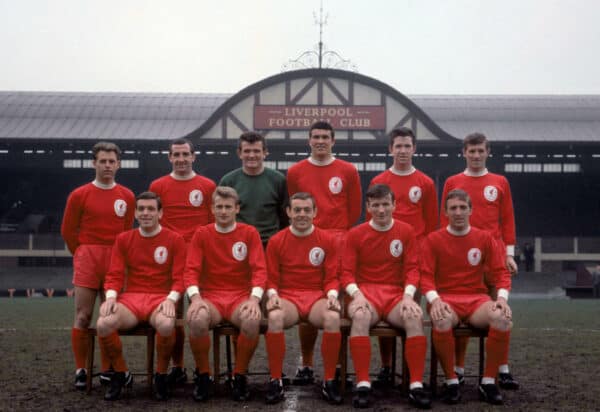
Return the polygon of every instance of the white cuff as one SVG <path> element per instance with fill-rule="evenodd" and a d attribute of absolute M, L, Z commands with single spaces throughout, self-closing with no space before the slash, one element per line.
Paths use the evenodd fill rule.
<path fill-rule="evenodd" d="M 434 290 L 430 290 L 425 295 L 428 302 L 429 303 L 431 304 L 435 299 L 439 298 L 438 292 Z"/>
<path fill-rule="evenodd" d="M 198 286 L 194 285 L 188 287 L 186 292 L 189 298 L 190 298 L 195 295 L 200 293 Z"/>
<path fill-rule="evenodd" d="M 269 288 L 266 293 L 267 293 L 267 297 L 270 298 L 274 295 L 276 295 L 278 294 L 277 290 L 273 288 Z"/>
<path fill-rule="evenodd" d="M 339 295 L 338 291 L 334 289 L 327 291 L 327 297 L 332 297 L 337 299 Z"/>
<path fill-rule="evenodd" d="M 264 293 L 264 289 L 261 287 L 260 287 L 256 286 L 258 287 L 253 287 L 251 292 L 251 296 L 257 297 L 259 300 L 263 298 L 262 297 Z"/>
<path fill-rule="evenodd" d="M 514 257 L 515 255 L 515 245 L 507 245 L 506 248 L 506 255 Z"/>
<path fill-rule="evenodd" d="M 181 295 L 179 292 L 175 291 L 170 291 L 170 292 L 167 297 L 167 299 L 169 299 L 173 301 L 175 304 L 178 301 Z"/>
<path fill-rule="evenodd" d="M 107 299 L 110 298 L 117 298 L 118 293 L 117 292 L 117 291 L 110 289 L 111 290 L 107 290 L 105 296 Z"/>
<path fill-rule="evenodd" d="M 351 283 L 346 286 L 346 292 L 351 298 L 358 290 L 359 292 L 359 289 L 356 283 Z"/>
<path fill-rule="evenodd" d="M 497 296 L 500 297 L 505 298 L 503 299 L 508 300 L 509 295 L 509 291 L 507 290 L 508 289 L 500 288 L 497 293 Z"/>
<path fill-rule="evenodd" d="M 414 285 L 410 284 L 409 284 L 405 287 L 404 292 L 404 294 L 410 296 L 410 297 L 414 297 L 414 295 L 417 289 Z"/>

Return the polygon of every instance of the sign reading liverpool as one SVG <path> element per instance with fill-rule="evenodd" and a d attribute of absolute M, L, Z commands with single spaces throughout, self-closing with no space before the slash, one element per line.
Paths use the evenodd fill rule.
<path fill-rule="evenodd" d="M 261 130 L 294 129 L 303 130 L 307 129 L 315 122 L 321 120 L 327 121 L 337 130 L 385 130 L 385 106 L 320 106 L 312 105 L 290 106 L 268 105 L 255 105 L 254 110 L 254 130 Z"/>

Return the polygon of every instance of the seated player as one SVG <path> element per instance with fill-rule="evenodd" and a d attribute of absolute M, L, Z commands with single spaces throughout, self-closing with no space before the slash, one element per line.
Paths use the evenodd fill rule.
<path fill-rule="evenodd" d="M 291 196 L 287 212 L 291 226 L 279 232 L 271 238 L 267 247 L 267 266 L 268 270 L 267 293 L 268 331 L 265 337 L 271 377 L 266 398 L 266 403 L 276 403 L 283 399 L 282 369 L 285 353 L 285 336 L 283 330 L 296 324 L 301 320 L 307 321 L 315 327 L 324 329 L 321 347 L 324 369 L 322 394 L 331 404 L 340 404 L 343 400 L 335 380 L 335 372 L 341 343 L 340 326 L 340 304 L 338 298 L 337 258 L 332 235 L 312 224 L 317 211 L 314 198 L 309 193 L 301 192 Z"/>
<path fill-rule="evenodd" d="M 433 343 L 446 377 L 442 399 L 447 403 L 452 404 L 460 402 L 459 380 L 454 370 L 455 341 L 452 329 L 460 322 L 466 322 L 476 328 L 489 328 L 486 346 L 486 359 L 484 375 L 479 386 L 480 398 L 492 404 L 502 404 L 503 400 L 495 381 L 498 366 L 508 350 L 512 314 L 507 302 L 510 286 L 510 275 L 503 261 L 504 256 L 499 251 L 490 233 L 470 226 L 469 220 L 472 210 L 470 198 L 466 192 L 458 188 L 449 192 L 445 200 L 444 210 L 450 225 L 428 235 L 424 248 L 421 271 L 421 288 L 429 303 L 429 311 L 433 326 Z M 497 299 L 493 302 L 488 293 L 487 281 L 498 289 Z"/>
<path fill-rule="evenodd" d="M 213 381 L 209 371 L 209 357 L 210 343 L 209 330 L 225 319 L 241 329 L 236 348 L 236 362 L 232 384 L 232 398 L 237 401 L 246 401 L 250 396 L 246 378 L 247 368 L 258 342 L 261 313 L 260 305 L 267 277 L 264 253 L 260 236 L 254 227 L 235 221 L 240 208 L 239 197 L 233 188 L 219 186 L 215 189 L 212 199 L 212 211 L 216 222 L 198 228 L 194 234 L 187 252 L 186 268 L 184 274 L 184 283 L 191 302 L 187 314 L 187 322 L 190 334 L 189 339 L 196 365 L 194 376 L 195 385 L 193 396 L 196 401 L 205 401 L 210 397 Z"/>
<path fill-rule="evenodd" d="M 110 360 L 115 372 L 104 396 L 105 400 L 115 400 L 119 398 L 123 386 L 132 386 L 132 377 L 128 370 L 122 354 L 122 346 L 118 331 L 134 328 L 139 322 L 149 322 L 156 330 L 157 367 L 154 379 L 156 400 L 166 400 L 169 396 L 166 374 L 175 339 L 174 331 L 175 323 L 175 306 L 183 291 L 183 282 L 182 278 L 185 261 L 185 243 L 181 235 L 160 226 L 159 219 L 163 215 L 159 197 L 152 192 L 144 192 L 137 197 L 136 202 L 135 217 L 139 224 L 139 228 L 122 233 L 117 237 L 112 253 L 110 268 L 105 280 L 106 301 L 101 305 L 97 325 L 97 331 L 101 350 Z M 119 293 L 125 285 L 125 291 Z"/>
<path fill-rule="evenodd" d="M 347 313 L 352 321 L 350 340 L 350 349 L 357 380 L 353 405 L 360 408 L 368 407 L 371 384 L 369 376 L 371 353 L 369 329 L 381 319 L 406 331 L 405 355 L 410 373 L 410 385 L 409 402 L 419 408 L 428 408 L 432 405 L 429 395 L 424 391 L 422 381 L 424 369 L 427 342 L 423 332 L 422 311 L 420 307 L 413 299 L 419 281 L 418 258 L 418 246 L 413 228 L 409 225 L 392 218 L 392 214 L 395 208 L 394 194 L 387 185 L 377 184 L 370 187 L 366 194 L 366 207 L 373 219 L 350 230 L 343 258 L 343 270 L 341 282 L 351 300 L 347 308 Z"/>

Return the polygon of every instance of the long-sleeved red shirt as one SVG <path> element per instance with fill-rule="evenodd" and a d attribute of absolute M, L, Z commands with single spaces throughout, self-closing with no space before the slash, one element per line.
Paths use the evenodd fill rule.
<path fill-rule="evenodd" d="M 327 165 L 315 165 L 308 158 L 294 165 L 288 170 L 287 177 L 288 192 L 290 196 L 298 192 L 308 192 L 315 198 L 318 212 L 313 224 L 323 229 L 335 229 L 346 230 L 353 226 L 361 215 L 362 199 L 360 179 L 356 167 L 350 163 L 337 159 Z"/>
<path fill-rule="evenodd" d="M 214 223 L 199 227 L 194 234 L 188 249 L 184 279 L 185 289 L 196 285 L 200 290 L 223 291 L 233 291 L 245 289 L 249 291 L 255 287 L 265 288 L 267 279 L 265 259 L 262 243 L 257 230 L 249 225 L 237 222 L 234 230 L 227 233 L 218 232 Z"/>
<path fill-rule="evenodd" d="M 488 294 L 488 284 L 500 289 L 510 290 L 511 284 L 510 274 L 505 266 L 503 256 L 491 234 L 487 231 L 471 227 L 468 233 L 462 236 L 449 233 L 447 228 L 440 229 L 428 235 L 423 247 L 421 262 L 421 292 L 426 294 L 431 291 L 436 291 L 441 294 Z"/>
<path fill-rule="evenodd" d="M 169 174 L 153 181 L 150 186 L 149 190 L 157 194 L 161 199 L 163 210 L 163 216 L 160 224 L 167 228 L 175 231 L 183 236 L 186 242 L 190 241 L 196 228 L 214 221 L 211 209 L 212 196 L 216 186 L 215 182 L 210 179 L 203 176 L 197 175 L 187 180 L 180 180 L 176 179 Z"/>
<path fill-rule="evenodd" d="M 417 169 L 413 169 L 413 173 L 402 175 L 397 174 L 389 169 L 374 177 L 371 181 L 370 186 L 377 184 L 385 184 L 389 186 L 394 194 L 396 205 L 393 215 L 394 218 L 403 222 L 410 224 L 413 228 L 418 239 L 422 239 L 429 233 L 437 229 L 438 225 L 438 204 L 436 188 L 432 179 Z M 367 221 L 371 216 L 367 212 Z"/>
<path fill-rule="evenodd" d="M 92 182 L 79 187 L 70 194 L 67 200 L 61 227 L 61 233 L 72 255 L 80 244 L 105 245 L 112 245 L 117 235 L 122 232 L 131 228 L 133 224 L 135 204 L 135 198 L 132 191 L 121 185 L 117 184 L 108 190 L 97 186 Z"/>
<path fill-rule="evenodd" d="M 514 246 L 516 241 L 516 232 L 512 197 L 508 180 L 503 176 L 489 172 L 479 176 L 468 175 L 463 172 L 450 177 L 446 180 L 443 191 L 441 211 L 444 211 L 444 202 L 448 193 L 454 189 L 462 189 L 468 193 L 472 202 L 472 214 L 470 218 L 470 223 L 473 227 L 490 231 L 494 238 L 501 241 L 507 246 Z M 441 228 L 447 227 L 448 219 L 444 213 L 440 215 Z"/>
<path fill-rule="evenodd" d="M 142 236 L 139 229 L 133 229 L 118 235 L 112 251 L 110 268 L 105 280 L 104 287 L 106 291 L 110 290 L 140 293 L 163 293 L 167 295 L 171 290 L 183 294 L 183 272 L 185 264 L 185 242 L 182 236 L 166 228 L 161 228 L 159 233 L 150 237 Z"/>
<path fill-rule="evenodd" d="M 306 236 L 297 236 L 288 228 L 281 230 L 270 239 L 266 251 L 268 275 L 267 288 L 278 290 L 320 290 L 326 293 L 331 290 L 337 291 L 339 287 L 339 281 L 337 277 L 337 270 L 338 260 L 332 235 L 324 230 L 315 227 L 313 232 Z"/>
<path fill-rule="evenodd" d="M 344 289 L 351 283 L 356 283 L 359 287 L 363 283 L 395 285 L 404 288 L 408 285 L 419 286 L 418 255 L 419 251 L 414 230 L 410 225 L 394 219 L 391 229 L 384 231 L 379 231 L 373 228 L 369 221 L 351 229 L 348 234 L 345 251 L 343 257 L 343 271 L 341 277 L 341 284 Z"/>

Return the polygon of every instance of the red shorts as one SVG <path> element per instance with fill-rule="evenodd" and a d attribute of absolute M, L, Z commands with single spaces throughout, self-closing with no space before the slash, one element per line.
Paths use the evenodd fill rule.
<path fill-rule="evenodd" d="M 79 245 L 77 248 L 73 257 L 73 278 L 72 283 L 76 286 L 88 288 L 97 290 L 102 288 L 106 274 L 109 268 L 112 250 L 112 246 L 108 245 Z"/>
<path fill-rule="evenodd" d="M 399 302 L 403 299 L 404 293 L 404 289 L 400 286 L 385 284 L 376 284 L 371 283 L 367 284 L 360 284 L 359 289 L 372 306 L 377 312 L 380 318 L 384 319 Z M 348 296 L 345 301 L 347 305 L 352 301 Z"/>
<path fill-rule="evenodd" d="M 461 321 L 465 321 L 482 305 L 491 300 L 490 296 L 485 294 L 444 294 L 439 297 L 453 309 Z"/>
<path fill-rule="evenodd" d="M 322 290 L 297 290 L 293 291 L 289 290 L 280 290 L 279 295 L 280 297 L 289 301 L 295 305 L 299 313 L 300 320 L 308 320 L 308 317 L 313 306 L 318 300 L 326 297 Z"/>
<path fill-rule="evenodd" d="M 145 322 L 149 321 L 151 315 L 162 302 L 167 298 L 166 294 L 125 292 L 117 296 L 117 301 L 123 305 L 133 313 L 140 322 Z"/>
<path fill-rule="evenodd" d="M 220 314 L 225 320 L 230 321 L 233 313 L 237 307 L 250 297 L 250 292 L 246 289 L 241 290 L 227 291 L 201 291 L 201 295 L 202 299 L 207 300 L 216 307 Z"/>

